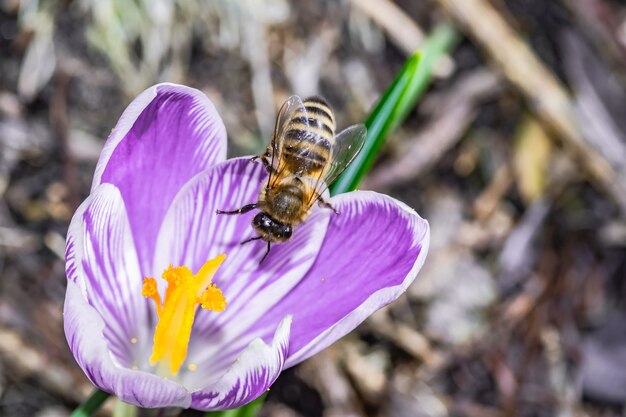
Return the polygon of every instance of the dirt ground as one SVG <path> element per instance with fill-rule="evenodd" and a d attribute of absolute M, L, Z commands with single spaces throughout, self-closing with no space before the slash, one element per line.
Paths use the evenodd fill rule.
<path fill-rule="evenodd" d="M 144 88 L 162 80 L 198 87 L 214 101 L 229 131 L 229 156 L 260 153 L 273 127 L 276 109 L 288 95 L 323 94 L 334 107 L 341 127 L 363 120 L 413 49 L 427 46 L 430 32 L 445 25 L 457 33 L 456 42 L 437 64 L 434 82 L 407 121 L 391 136 L 362 188 L 385 192 L 409 204 L 431 222 L 432 246 L 425 267 L 406 294 L 327 350 L 282 375 L 271 389 L 261 415 L 275 417 L 404 416 L 563 416 L 623 416 L 626 411 L 626 39 L 626 2 L 610 0 L 361 0 L 293 2 L 282 0 L 145 1 L 103 0 L 0 0 L 0 417 L 66 416 L 92 389 L 67 348 L 62 328 L 65 234 L 73 212 L 88 193 L 95 164 L 104 141 L 128 102 Z M 110 403 L 100 414 L 110 416 Z"/>

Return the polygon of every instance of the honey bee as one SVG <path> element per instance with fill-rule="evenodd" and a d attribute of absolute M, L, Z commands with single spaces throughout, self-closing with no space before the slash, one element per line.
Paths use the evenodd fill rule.
<path fill-rule="evenodd" d="M 261 261 L 265 260 L 270 251 L 271 243 L 285 242 L 291 238 L 295 226 L 305 221 L 311 211 L 313 204 L 317 201 L 320 206 L 333 210 L 335 214 L 340 214 L 323 196 L 330 185 L 347 167 L 362 149 L 366 136 L 366 127 L 361 124 L 351 126 L 335 135 L 335 118 L 332 110 L 326 101 L 319 97 L 311 97 L 304 100 L 297 96 L 291 96 L 282 106 L 278 115 L 273 136 L 265 152 L 261 155 L 253 157 L 251 161 L 261 160 L 269 176 L 266 186 L 260 190 L 258 201 L 244 206 L 239 209 L 230 211 L 216 210 L 217 214 L 242 214 L 255 209 L 261 210 L 253 219 L 252 224 L 258 235 L 242 242 L 242 244 L 261 239 L 267 242 L 267 250 Z"/>

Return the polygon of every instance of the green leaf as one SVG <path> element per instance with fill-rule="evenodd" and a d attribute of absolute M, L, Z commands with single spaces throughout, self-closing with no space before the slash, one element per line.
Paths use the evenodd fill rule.
<path fill-rule="evenodd" d="M 426 41 L 423 52 L 416 51 L 407 61 L 395 79 L 380 100 L 365 122 L 368 131 L 366 141 L 361 152 L 341 176 L 334 182 L 330 188 L 331 195 L 352 191 L 356 189 L 361 180 L 371 168 L 387 136 L 400 125 L 414 108 L 417 101 L 427 89 L 432 80 L 434 67 L 440 58 L 449 51 L 455 42 L 457 32 L 451 25 L 441 25 L 435 29 Z"/>
<path fill-rule="evenodd" d="M 99 409 L 105 401 L 109 398 L 110 394 L 101 390 L 97 389 L 78 407 L 74 411 L 69 417 L 89 417 Z"/>
<path fill-rule="evenodd" d="M 264 394 L 258 398 L 250 403 L 243 406 L 237 409 L 206 413 L 204 417 L 255 417 L 261 408 L 265 400 L 266 394 Z"/>

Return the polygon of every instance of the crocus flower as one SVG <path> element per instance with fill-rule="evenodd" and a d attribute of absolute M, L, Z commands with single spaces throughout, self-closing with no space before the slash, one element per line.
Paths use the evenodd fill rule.
<path fill-rule="evenodd" d="M 269 388 L 282 370 L 299 363 L 344 336 L 375 311 L 396 299 L 415 278 L 425 259 L 429 242 L 429 224 L 404 204 L 385 195 L 362 191 L 335 196 L 330 201 L 340 212 L 340 216 L 317 206 L 288 242 L 274 245 L 265 262 L 258 264 L 265 251 L 265 242 L 239 243 L 252 235 L 252 212 L 239 216 L 217 216 L 216 209 L 233 209 L 255 201 L 267 178 L 263 165 L 241 158 L 226 160 L 226 131 L 214 105 L 198 90 L 171 84 L 160 84 L 146 90 L 130 104 L 107 140 L 97 165 L 90 194 L 75 213 L 68 232 L 66 252 L 67 294 L 64 308 L 66 337 L 73 355 L 92 383 L 122 400 L 145 408 L 176 407 L 212 410 L 236 408 L 257 398 Z"/>

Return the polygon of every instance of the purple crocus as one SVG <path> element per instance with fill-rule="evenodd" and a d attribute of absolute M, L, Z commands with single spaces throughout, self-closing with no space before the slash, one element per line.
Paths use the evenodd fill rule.
<path fill-rule="evenodd" d="M 146 90 L 129 105 L 107 141 L 96 167 L 91 193 L 75 213 L 68 232 L 66 252 L 67 291 L 64 309 L 66 338 L 79 365 L 95 385 L 129 403 L 148 408 L 175 407 L 215 410 L 236 408 L 257 398 L 269 388 L 281 371 L 312 356 L 355 328 L 372 313 L 396 299 L 414 280 L 425 259 L 429 243 L 429 225 L 415 211 L 393 198 L 364 190 L 335 196 L 330 201 L 340 212 L 340 216 L 318 206 L 287 243 L 275 245 L 264 263 L 258 264 L 265 251 L 265 242 L 239 243 L 252 236 L 251 213 L 239 216 L 217 216 L 215 209 L 236 208 L 255 201 L 267 177 L 264 167 L 245 158 L 226 159 L 226 130 L 214 106 L 201 91 L 182 86 L 161 83 Z"/>

